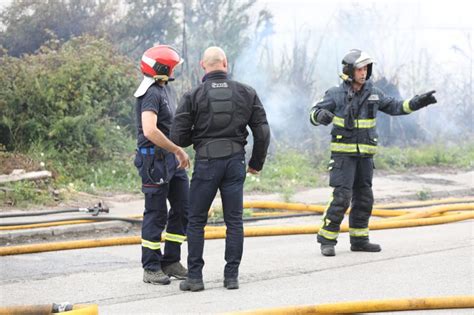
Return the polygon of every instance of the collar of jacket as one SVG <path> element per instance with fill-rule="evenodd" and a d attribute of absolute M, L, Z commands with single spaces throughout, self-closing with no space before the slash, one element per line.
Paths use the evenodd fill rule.
<path fill-rule="evenodd" d="M 208 80 L 223 79 L 227 79 L 227 73 L 223 71 L 219 70 L 215 71 L 213 71 L 208 73 L 203 76 L 202 81 L 203 82 L 207 81 Z"/>
<path fill-rule="evenodd" d="M 372 89 L 373 85 L 374 84 L 370 81 L 366 81 L 366 83 L 364 84 L 359 92 L 359 94 L 363 94 L 365 91 L 370 90 Z M 346 93 L 347 94 L 349 92 L 352 87 L 351 83 L 346 81 L 345 81 L 341 83 L 342 90 L 343 89 Z"/>

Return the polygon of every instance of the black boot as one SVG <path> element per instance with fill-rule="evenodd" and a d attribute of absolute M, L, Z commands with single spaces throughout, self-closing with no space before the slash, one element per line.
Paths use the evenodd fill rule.
<path fill-rule="evenodd" d="M 321 254 L 325 256 L 335 256 L 335 246 L 333 245 L 321 245 Z"/>
<path fill-rule="evenodd" d="M 191 291 L 193 292 L 200 291 L 204 290 L 204 284 L 202 280 L 203 279 L 194 279 L 186 278 L 186 280 L 182 281 L 179 286 L 180 290 L 183 291 Z"/>
<path fill-rule="evenodd" d="M 162 269 L 164 273 L 170 277 L 174 277 L 181 280 L 185 280 L 187 276 L 187 270 L 180 262 L 176 262 L 166 266 L 162 266 Z"/>
<path fill-rule="evenodd" d="M 165 285 L 170 284 L 170 280 L 168 276 L 164 274 L 162 270 L 154 271 L 144 269 L 143 281 L 146 283 L 156 284 L 160 284 Z"/>
<path fill-rule="evenodd" d="M 380 252 L 381 250 L 381 246 L 378 244 L 371 243 L 368 241 L 364 242 L 355 243 L 351 244 L 351 251 L 355 251 L 372 252 Z"/>
<path fill-rule="evenodd" d="M 239 282 L 237 278 L 228 278 L 224 279 L 224 287 L 230 290 L 235 289 L 239 289 Z"/>

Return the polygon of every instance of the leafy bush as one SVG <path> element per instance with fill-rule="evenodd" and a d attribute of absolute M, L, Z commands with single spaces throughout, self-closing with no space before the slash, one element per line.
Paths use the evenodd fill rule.
<path fill-rule="evenodd" d="M 105 160 L 115 152 L 123 152 L 131 141 L 134 112 L 132 93 L 137 81 L 133 64 L 128 58 L 120 56 L 108 41 L 88 36 L 74 38 L 60 46 L 57 41 L 50 42 L 36 55 L 26 55 L 21 58 L 5 56 L 0 57 L 0 107 L 2 114 L 0 121 L 0 129 L 2 133 L 1 142 L 8 150 L 26 152 L 33 143 L 41 143 L 46 147 L 46 151 L 55 150 L 63 155 L 73 156 L 76 161 L 90 161 Z"/>
<path fill-rule="evenodd" d="M 474 144 L 471 140 L 466 142 L 454 145 L 449 145 L 446 143 L 440 143 L 432 145 L 427 145 L 415 147 L 381 147 L 378 154 L 375 157 L 375 164 L 378 169 L 390 169 L 399 170 L 407 168 L 420 167 L 437 167 L 441 166 L 450 167 L 471 168 L 474 167 Z"/>
<path fill-rule="evenodd" d="M 288 148 L 281 148 L 273 154 L 269 156 L 260 175 L 256 176 L 252 175 L 248 175 L 244 185 L 245 191 L 276 192 L 282 192 L 287 200 L 293 193 L 302 188 L 314 188 L 325 184 L 321 179 L 321 175 L 327 163 L 327 158 L 320 156 L 315 157 L 303 152 L 299 152 Z"/>

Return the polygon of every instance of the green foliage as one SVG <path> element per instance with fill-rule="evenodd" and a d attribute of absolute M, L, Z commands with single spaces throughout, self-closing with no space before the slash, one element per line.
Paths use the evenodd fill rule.
<path fill-rule="evenodd" d="M 52 179 L 37 181 L 26 181 L 3 184 L 0 190 L 0 205 L 10 205 L 21 207 L 38 204 L 45 205 L 53 205 L 68 198 L 77 191 L 93 194 L 116 193 L 120 192 L 133 193 L 140 193 L 141 181 L 133 164 L 134 150 L 133 152 L 134 141 L 129 142 L 128 154 L 123 153 L 110 156 L 109 160 L 81 163 L 71 154 L 62 154 L 54 149 L 49 151 L 41 144 L 35 142 L 25 154 L 2 153 L 2 161 L 6 164 L 19 165 L 16 167 L 25 168 L 29 171 L 43 169 L 38 165 L 44 165 L 44 169 L 51 171 L 53 175 Z"/>
<path fill-rule="evenodd" d="M 285 199 L 289 200 L 291 196 L 299 189 L 304 188 L 313 188 L 323 186 L 325 184 L 321 179 L 321 174 L 325 168 L 328 159 L 321 156 L 310 156 L 309 154 L 288 149 L 282 149 L 268 157 L 267 161 L 260 175 L 257 176 L 248 174 L 245 183 L 244 190 L 247 192 L 278 192 L 282 193 Z"/>
<path fill-rule="evenodd" d="M 427 200 L 432 199 L 432 194 L 430 189 L 425 189 L 418 191 L 416 194 L 419 200 Z"/>
<path fill-rule="evenodd" d="M 159 1 L 153 0 L 122 0 L 127 11 L 124 17 L 117 21 L 111 31 L 111 37 L 115 39 L 123 51 L 127 54 L 133 56 L 140 56 L 147 49 L 153 46 L 157 43 L 162 44 L 172 44 L 181 31 L 181 27 L 178 23 L 178 1 L 174 0 Z"/>
<path fill-rule="evenodd" d="M 3 202 L 0 202 L 0 206 L 4 205 L 8 205 L 18 207 L 26 207 L 33 204 L 52 205 L 54 204 L 54 197 L 48 189 L 48 185 L 44 182 L 38 182 L 20 181 L 7 184 L 4 188 L 4 193 L 0 192 L 0 200 L 4 199 Z"/>
<path fill-rule="evenodd" d="M 398 147 L 381 147 L 378 154 L 375 157 L 375 164 L 378 169 L 387 169 L 402 170 L 408 168 L 419 167 L 440 166 L 451 167 L 470 168 L 474 167 L 474 142 L 467 142 L 454 145 L 449 145 L 445 143 L 441 143 L 416 147 L 408 147 L 404 148 Z"/>
<path fill-rule="evenodd" d="M 15 0 L 4 11 L 0 13 L 0 24 L 5 25 L 5 29 L 0 32 L 0 45 L 7 49 L 9 54 L 17 57 L 25 53 L 33 53 L 47 41 L 56 38 L 63 40 L 67 40 L 74 36 L 78 36 L 86 33 L 97 35 L 102 34 L 108 24 L 111 15 L 115 10 L 114 2 L 108 1 L 82 0 L 44 0 L 40 1 L 30 0 Z"/>
<path fill-rule="evenodd" d="M 132 133 L 134 100 L 132 98 L 133 89 L 136 84 L 134 69 L 130 61 L 117 53 L 109 42 L 86 36 L 73 39 L 58 48 L 53 47 L 56 43 L 51 43 L 50 47 L 44 47 L 38 55 L 29 55 L 19 58 L 4 56 L 0 58 L 2 65 L 0 72 L 0 107 L 2 114 L 0 121 L 1 128 L 8 131 L 8 137 L 4 137 L 4 145 L 11 150 L 26 151 L 34 143 L 42 143 L 47 150 L 55 150 L 63 154 L 69 154 L 79 161 L 93 161 L 106 159 L 115 152 L 123 152 Z"/>
<path fill-rule="evenodd" d="M 202 71 L 198 62 L 201 58 L 204 50 L 210 46 L 219 46 L 225 51 L 229 64 L 229 71 L 233 72 L 234 65 L 242 50 L 249 44 L 253 29 L 272 18 L 271 14 L 265 10 L 259 10 L 256 14 L 252 12 L 257 1 L 255 0 L 184 0 L 183 4 L 184 28 L 181 41 L 182 47 L 182 55 L 185 62 L 178 71 L 184 76 L 184 80 L 178 80 L 176 83 L 181 87 L 181 91 L 184 92 L 199 83 L 202 76 Z"/>

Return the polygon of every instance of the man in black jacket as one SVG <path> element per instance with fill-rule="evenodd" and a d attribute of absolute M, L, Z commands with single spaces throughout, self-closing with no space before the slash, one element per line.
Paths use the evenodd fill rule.
<path fill-rule="evenodd" d="M 235 289 L 239 287 L 238 272 L 243 250 L 243 186 L 246 174 L 244 148 L 248 134 L 246 127 L 249 126 L 254 137 L 253 151 L 246 171 L 256 175 L 262 168 L 266 157 L 270 134 L 265 111 L 254 89 L 248 86 L 227 78 L 227 61 L 224 51 L 218 47 L 209 47 L 204 53 L 201 65 L 205 72 L 201 85 L 184 95 L 177 110 L 171 133 L 171 139 L 180 146 L 185 147 L 193 144 L 196 153 L 194 170 L 191 182 L 187 235 L 188 249 L 188 278 L 179 285 L 182 291 L 199 291 L 205 289 L 202 278 L 204 238 L 204 228 L 207 222 L 209 208 L 219 188 L 221 194 L 225 223 L 227 228 L 225 257 L 226 263 L 224 271 L 224 286 L 228 289 Z"/>
<path fill-rule="evenodd" d="M 313 106 L 310 112 L 310 122 L 315 125 L 327 125 L 332 122 L 331 160 L 329 164 L 330 176 L 330 186 L 335 188 L 329 205 L 324 214 L 321 227 L 317 237 L 318 241 L 321 245 L 321 251 L 324 256 L 335 256 L 335 247 L 342 220 L 347 209 L 351 204 L 351 211 L 349 217 L 349 232 L 352 251 L 380 252 L 382 248 L 377 244 L 370 243 L 368 224 L 374 200 L 372 191 L 373 163 L 373 156 L 376 152 L 377 141 L 376 126 L 376 115 L 378 110 L 390 115 L 405 115 L 436 102 L 433 91 L 412 98 L 404 101 L 385 96 L 382 91 L 372 85 L 370 78 L 374 61 L 368 54 L 357 49 L 353 49 L 342 59 L 343 71 L 341 77 L 344 81 L 341 85 L 328 90 L 323 98 Z"/>

